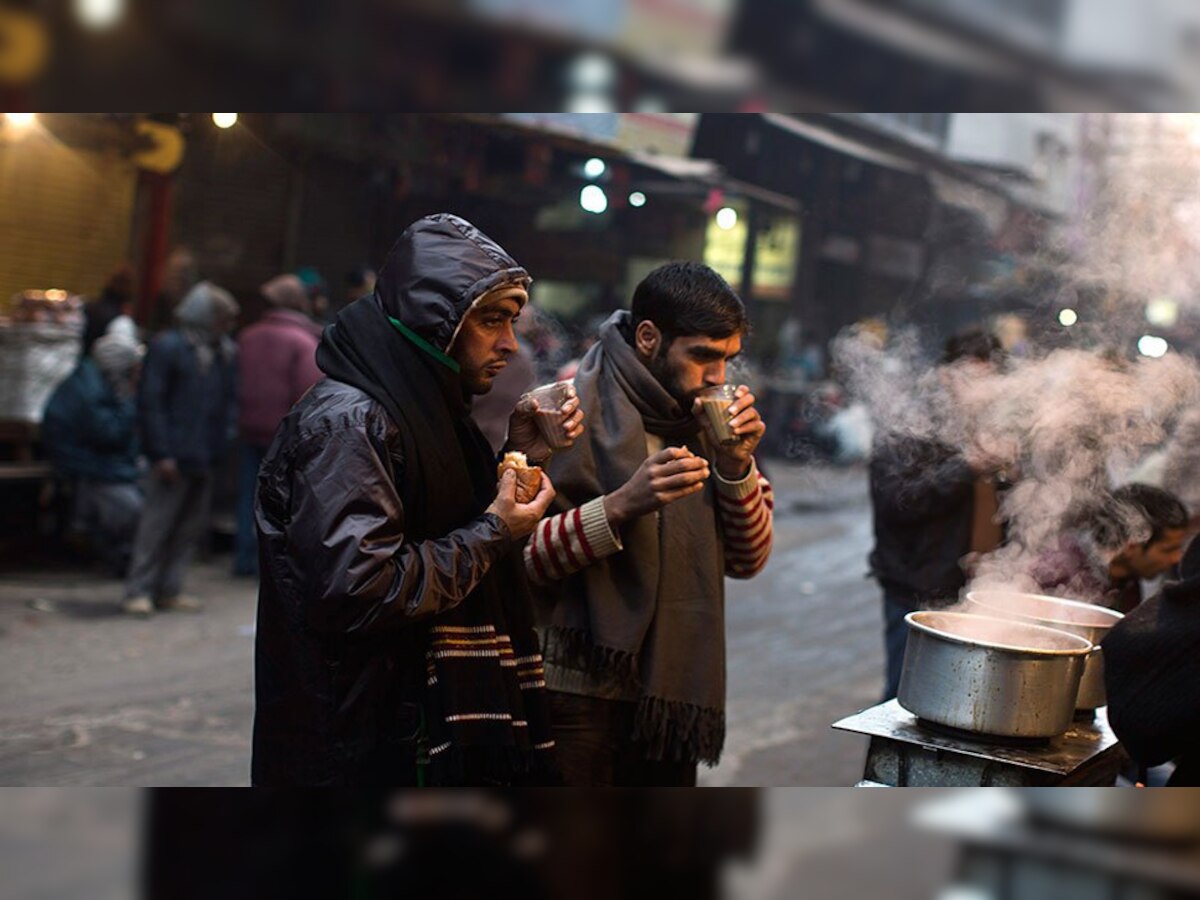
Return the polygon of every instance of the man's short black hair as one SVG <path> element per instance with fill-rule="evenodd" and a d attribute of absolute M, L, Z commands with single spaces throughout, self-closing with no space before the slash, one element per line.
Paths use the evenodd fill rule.
<path fill-rule="evenodd" d="M 972 329 L 950 337 L 945 343 L 942 364 L 951 364 L 964 359 L 998 363 L 1002 361 L 1003 351 L 1000 342 L 996 336 L 981 329 Z"/>
<path fill-rule="evenodd" d="M 1117 548 L 1144 534 L 1141 523 L 1150 529 L 1149 537 L 1144 540 L 1143 548 L 1161 539 L 1166 531 L 1185 529 L 1189 523 L 1189 514 L 1183 502 L 1172 493 L 1157 487 L 1140 483 L 1130 483 L 1112 492 L 1106 502 L 1102 503 L 1093 521 L 1092 530 L 1097 541 L 1102 547 Z"/>
<path fill-rule="evenodd" d="M 647 319 L 661 331 L 667 343 L 675 338 L 702 335 L 718 340 L 749 332 L 749 322 L 745 307 L 740 298 L 721 275 L 708 266 L 697 262 L 672 262 L 654 269 L 636 287 L 632 301 L 632 312 L 635 327 Z"/>

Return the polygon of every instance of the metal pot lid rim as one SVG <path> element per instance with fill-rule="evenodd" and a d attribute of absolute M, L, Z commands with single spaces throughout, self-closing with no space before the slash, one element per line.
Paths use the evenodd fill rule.
<path fill-rule="evenodd" d="M 1110 619 L 1109 624 L 1096 624 L 1049 618 L 1035 614 L 1015 612 L 1008 613 L 1015 618 L 1048 622 L 1058 625 L 1070 625 L 1075 627 L 1111 629 L 1125 617 L 1121 612 L 1101 606 L 1071 599 L 1024 592 L 995 590 L 986 589 L 978 591 L 971 591 L 966 594 L 967 600 L 987 609 L 1003 609 L 1002 605 L 994 604 L 977 598 L 981 594 L 1005 594 L 1036 599 L 1099 612 L 1101 617 Z"/>
<path fill-rule="evenodd" d="M 1069 657 L 1089 655 L 1095 648 L 1094 644 L 1081 636 L 1068 632 L 1030 623 L 996 618 L 993 620 L 1056 633 L 1086 646 L 1075 649 L 1053 649 L 1003 644 L 985 640 L 970 638 L 942 630 L 926 624 L 914 618 L 924 613 L 990 619 L 995 617 L 983 616 L 973 616 L 967 613 L 948 613 L 926 610 L 909 613 L 904 618 L 910 628 L 924 632 L 935 638 L 971 647 L 979 647 L 1024 656 Z"/>

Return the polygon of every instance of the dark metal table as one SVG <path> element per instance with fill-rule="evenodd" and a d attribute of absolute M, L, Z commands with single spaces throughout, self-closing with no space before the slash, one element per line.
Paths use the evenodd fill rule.
<path fill-rule="evenodd" d="M 1067 733 L 1040 746 L 1015 746 L 932 730 L 892 700 L 855 714 L 832 725 L 834 729 L 866 735 L 870 738 L 863 783 L 888 786 L 955 787 L 996 786 L 1112 786 L 1127 757 L 1108 724 L 1104 708 L 1097 711 L 1094 721 L 1076 722 Z"/>

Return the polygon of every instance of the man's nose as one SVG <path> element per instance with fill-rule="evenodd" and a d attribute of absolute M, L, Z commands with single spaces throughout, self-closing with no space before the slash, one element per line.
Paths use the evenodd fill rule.
<path fill-rule="evenodd" d="M 717 386 L 725 383 L 726 373 L 726 368 L 724 360 L 707 367 L 705 372 L 704 379 L 706 386 Z"/>
<path fill-rule="evenodd" d="M 496 347 L 497 351 L 508 355 L 515 354 L 519 349 L 519 344 L 516 338 L 514 330 L 511 323 L 506 326 L 497 342 Z"/>

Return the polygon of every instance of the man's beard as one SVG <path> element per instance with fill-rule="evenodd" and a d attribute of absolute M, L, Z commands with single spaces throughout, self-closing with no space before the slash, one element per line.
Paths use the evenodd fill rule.
<path fill-rule="evenodd" d="M 647 362 L 647 368 L 664 389 L 677 403 L 685 413 L 690 411 L 698 391 L 685 391 L 679 383 L 677 374 L 668 363 L 665 354 L 661 352 Z"/>
<path fill-rule="evenodd" d="M 480 375 L 473 378 L 461 378 L 463 389 L 468 398 L 487 394 L 492 390 L 494 383 L 494 379 L 488 379 Z"/>

